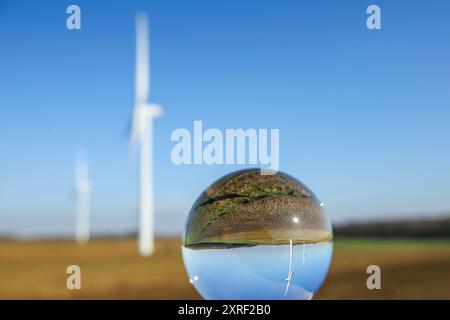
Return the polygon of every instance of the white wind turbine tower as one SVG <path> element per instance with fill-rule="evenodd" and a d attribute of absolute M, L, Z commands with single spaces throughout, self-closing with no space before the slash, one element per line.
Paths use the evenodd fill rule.
<path fill-rule="evenodd" d="M 75 176 L 76 210 L 76 241 L 81 244 L 85 244 L 89 241 L 90 233 L 89 227 L 90 211 L 90 193 L 91 187 L 88 175 L 88 167 L 86 158 L 78 155 L 76 161 Z"/>
<path fill-rule="evenodd" d="M 141 13 L 136 16 L 136 56 L 135 103 L 132 120 L 131 137 L 133 144 L 138 144 L 140 155 L 140 171 L 139 194 L 139 221 L 138 244 L 139 253 L 143 256 L 150 256 L 154 250 L 154 210 L 152 158 L 152 120 L 160 116 L 163 111 L 159 105 L 148 103 L 150 84 L 149 49 L 149 33 L 148 20 L 145 14 Z"/>

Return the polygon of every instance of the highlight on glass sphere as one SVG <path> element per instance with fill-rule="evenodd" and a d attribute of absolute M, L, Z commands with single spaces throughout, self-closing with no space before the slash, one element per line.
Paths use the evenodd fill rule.
<path fill-rule="evenodd" d="M 322 205 L 315 195 L 303 184 L 289 175 L 279 172 L 273 175 L 261 175 L 259 169 L 247 169 L 228 174 L 215 182 L 200 195 L 193 206 L 187 220 L 183 237 L 182 253 L 189 280 L 204 299 L 311 299 L 320 287 L 326 277 L 332 256 L 332 231 L 331 224 L 324 212 Z"/>

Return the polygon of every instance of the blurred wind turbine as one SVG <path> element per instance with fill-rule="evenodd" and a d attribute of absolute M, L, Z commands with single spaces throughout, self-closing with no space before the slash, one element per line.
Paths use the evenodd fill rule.
<path fill-rule="evenodd" d="M 154 250 L 154 211 L 152 157 L 152 119 L 159 117 L 162 113 L 162 109 L 159 105 L 147 103 L 148 99 L 150 87 L 149 45 L 149 31 L 147 15 L 143 13 L 139 13 L 136 17 L 136 53 L 135 104 L 132 118 L 131 137 L 131 141 L 134 146 L 139 142 L 140 162 L 139 205 L 139 224 L 138 245 L 139 253 L 143 256 L 150 256 Z"/>
<path fill-rule="evenodd" d="M 302 263 L 303 267 L 305 265 L 306 253 L 306 246 L 304 241 L 303 246 L 302 257 L 303 259 L 302 258 Z"/>
<path fill-rule="evenodd" d="M 75 177 L 76 208 L 76 241 L 80 244 L 84 244 L 89 241 L 90 233 L 89 227 L 90 203 L 90 194 L 91 186 L 88 175 L 88 167 L 86 158 L 78 155 L 76 160 Z"/>

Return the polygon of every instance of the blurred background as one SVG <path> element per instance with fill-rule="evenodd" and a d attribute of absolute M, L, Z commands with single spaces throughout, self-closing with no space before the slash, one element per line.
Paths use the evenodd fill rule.
<path fill-rule="evenodd" d="M 180 252 L 181 234 L 190 208 L 202 190 L 220 177 L 245 165 L 174 165 L 171 160 L 171 132 L 179 127 L 193 131 L 193 120 L 202 120 L 204 128 L 276 128 L 280 130 L 280 170 L 304 182 L 324 203 L 335 230 L 335 251 L 330 273 L 316 298 L 450 299 L 450 125 L 450 3 L 446 1 L 380 1 L 382 30 L 369 30 L 366 25 L 368 1 L 173 1 L 76 1 L 81 10 L 81 30 L 68 30 L 66 25 L 68 1 L 0 1 L 0 298 L 105 298 L 170 299 L 199 298 L 185 274 Z M 140 258 L 136 248 L 138 176 L 137 161 L 130 151 L 127 129 L 134 105 L 135 15 L 139 9 L 148 12 L 151 32 L 151 84 L 150 101 L 162 104 L 165 115 L 154 123 L 154 172 L 157 244 L 154 257 Z M 74 193 L 75 153 L 81 148 L 88 154 L 91 185 L 91 242 L 81 247 L 74 242 L 76 220 Z M 83 290 L 67 291 L 65 268 L 72 263 L 82 267 Z M 366 268 L 375 263 L 382 269 L 382 290 L 368 290 Z"/>

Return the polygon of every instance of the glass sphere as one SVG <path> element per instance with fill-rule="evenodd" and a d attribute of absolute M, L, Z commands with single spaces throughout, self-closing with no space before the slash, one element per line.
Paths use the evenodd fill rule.
<path fill-rule="evenodd" d="M 215 182 L 200 195 L 194 204 L 187 220 L 183 237 L 182 253 L 189 280 L 205 299 L 311 299 L 319 288 L 327 275 L 332 255 L 332 230 L 330 222 L 323 210 L 323 206 L 312 192 L 303 184 L 289 175 L 279 172 L 273 175 L 261 175 L 259 169 L 247 169 L 228 174 Z"/>

